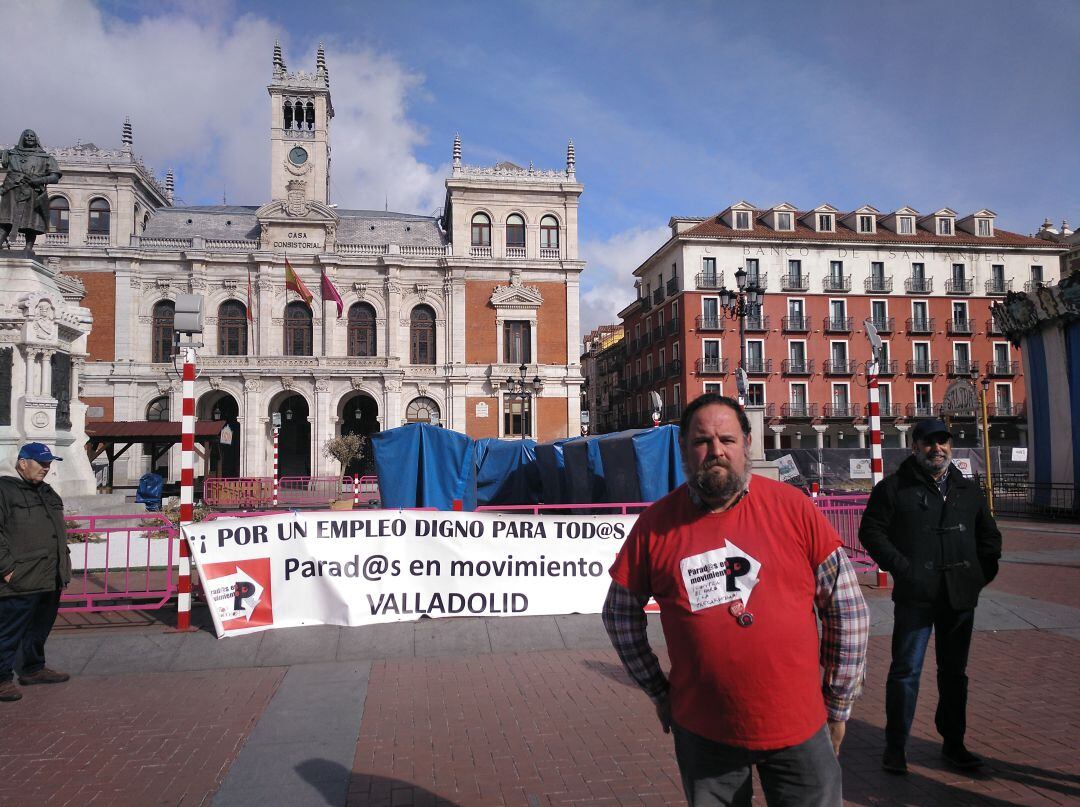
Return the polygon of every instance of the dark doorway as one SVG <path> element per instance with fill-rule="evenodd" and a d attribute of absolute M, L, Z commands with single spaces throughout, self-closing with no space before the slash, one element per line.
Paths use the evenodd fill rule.
<path fill-rule="evenodd" d="M 342 415 L 341 435 L 358 434 L 368 437 L 380 431 L 380 425 L 377 419 L 378 413 L 378 403 L 368 395 L 358 394 L 345 403 Z M 345 476 L 364 475 L 371 475 L 375 474 L 373 454 L 370 441 L 366 444 L 364 455 L 347 466 L 344 472 Z"/>
<path fill-rule="evenodd" d="M 208 412 L 203 413 L 203 417 L 218 422 L 224 421 L 230 430 L 222 436 L 229 441 L 225 443 L 213 443 L 209 457 L 209 471 L 211 475 L 221 477 L 236 477 L 240 475 L 240 459 L 241 431 L 238 419 L 238 403 L 231 395 L 223 394 L 213 402 Z"/>
<path fill-rule="evenodd" d="M 281 426 L 279 436 L 279 475 L 283 477 L 288 476 L 311 476 L 311 430 L 308 405 L 305 399 L 299 395 L 291 395 L 283 400 L 275 410 L 281 414 Z"/>

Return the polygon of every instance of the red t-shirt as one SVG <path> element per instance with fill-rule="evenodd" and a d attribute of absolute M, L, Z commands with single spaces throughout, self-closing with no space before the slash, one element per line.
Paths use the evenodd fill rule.
<path fill-rule="evenodd" d="M 719 743 L 757 750 L 791 747 L 808 739 L 826 722 L 819 664 L 819 643 L 814 606 L 816 568 L 841 545 L 839 536 L 813 504 L 797 488 L 754 475 L 748 493 L 728 512 L 709 514 L 694 505 L 684 484 L 642 513 L 610 570 L 613 579 L 634 593 L 656 598 L 669 651 L 672 715 L 677 725 Z M 729 607 L 739 599 L 755 621 L 748 627 L 739 626 Z"/>

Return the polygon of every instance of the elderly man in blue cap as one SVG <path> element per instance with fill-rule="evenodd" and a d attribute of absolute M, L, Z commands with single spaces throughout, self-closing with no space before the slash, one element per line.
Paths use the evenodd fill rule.
<path fill-rule="evenodd" d="M 894 576 L 894 621 L 891 665 L 886 684 L 886 745 L 881 764 L 886 771 L 899 774 L 907 773 L 906 744 L 914 717 L 923 662 L 932 630 L 936 637 L 938 704 L 934 723 L 943 740 L 942 756 L 949 765 L 963 770 L 978 767 L 982 761 L 965 747 L 968 682 L 966 668 L 979 593 L 997 574 L 1002 545 L 1001 535 L 978 484 L 965 478 L 952 462 L 952 436 L 947 425 L 939 419 L 921 420 L 913 430 L 913 452 L 894 473 L 874 487 L 860 525 L 859 539 L 876 563 Z"/>
<path fill-rule="evenodd" d="M 0 701 L 17 701 L 23 695 L 12 680 L 19 650 L 22 656 L 19 685 L 63 683 L 70 676 L 45 667 L 44 646 L 56 618 L 61 591 L 71 579 L 71 567 L 61 498 L 44 480 L 53 462 L 63 460 L 42 443 L 28 443 L 20 449 L 16 465 L 17 476 L 0 476 Z"/>

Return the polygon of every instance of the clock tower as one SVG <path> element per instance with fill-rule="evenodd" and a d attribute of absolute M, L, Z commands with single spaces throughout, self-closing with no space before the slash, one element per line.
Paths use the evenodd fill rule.
<path fill-rule="evenodd" d="M 315 73 L 287 72 L 279 42 L 274 44 L 273 80 L 268 87 L 271 103 L 271 199 L 287 201 L 295 205 L 310 201 L 329 204 L 330 150 L 329 139 L 329 124 L 334 115 L 329 88 L 329 79 L 322 43 L 318 48 Z"/>

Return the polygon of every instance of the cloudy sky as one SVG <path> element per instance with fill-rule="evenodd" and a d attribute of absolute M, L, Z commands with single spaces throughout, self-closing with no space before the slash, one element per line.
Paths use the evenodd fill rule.
<path fill-rule="evenodd" d="M 0 61 L 6 109 L 0 139 L 11 143 L 25 126 L 35 127 L 47 146 L 89 142 L 117 148 L 124 115 L 133 119 L 137 152 L 161 174 L 171 166 L 185 203 L 261 204 L 268 197 L 268 84 L 274 39 L 281 39 L 288 69 L 313 69 L 316 45 L 325 41 L 336 115 L 332 132 L 335 166 L 332 195 L 342 206 L 383 208 L 428 214 L 440 206 L 454 132 L 461 132 L 467 164 L 492 164 L 503 159 L 550 168 L 563 167 L 567 139 L 576 141 L 578 179 L 584 183 L 580 238 L 588 265 L 582 280 L 582 328 L 608 321 L 633 297 L 631 270 L 665 240 L 671 215 L 709 215 L 742 198 L 763 207 L 785 201 L 804 208 L 827 202 L 839 207 L 994 209 L 1002 228 L 1032 233 L 1046 216 L 1080 225 L 1080 3 L 1075 0 L 918 0 L 887 4 L 852 2 L 586 2 L 236 2 L 205 0 L 166 2 L 42 0 L 6 6 Z"/>

